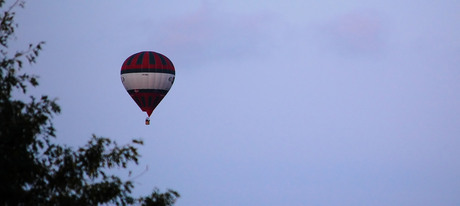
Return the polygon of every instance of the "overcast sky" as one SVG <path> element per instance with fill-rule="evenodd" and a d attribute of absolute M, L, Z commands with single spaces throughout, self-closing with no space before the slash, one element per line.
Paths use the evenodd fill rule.
<path fill-rule="evenodd" d="M 252 0 L 126 1 L 119 0 L 79 1 L 32 0 L 26 3 L 25 9 L 18 9 L 17 47 L 26 48 L 29 42 L 47 41 L 37 63 L 29 68 L 40 76 L 40 87 L 33 92 L 57 97 L 63 112 L 54 119 L 58 137 L 57 141 L 76 147 L 83 144 L 94 134 L 115 139 L 120 145 L 141 137 L 146 143 L 140 150 L 142 157 L 139 166 L 130 167 L 139 176 L 134 178 L 136 194 L 148 195 L 154 187 L 177 190 L 181 196 L 176 205 L 229 205 L 303 205 L 460 205 L 460 0 L 362 0 L 284 1 L 276 0 L 256 1 Z M 144 125 L 145 116 L 126 92 L 120 80 L 120 69 L 124 60 L 132 54 L 148 50 L 160 52 L 172 60 L 176 68 L 176 80 L 170 92 L 153 113 L 150 126 Z"/>

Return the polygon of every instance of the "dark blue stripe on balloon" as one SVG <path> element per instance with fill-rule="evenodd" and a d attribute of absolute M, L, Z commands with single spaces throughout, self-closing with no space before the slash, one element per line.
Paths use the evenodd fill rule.
<path fill-rule="evenodd" d="M 149 53 L 149 64 L 154 65 L 155 65 L 155 57 L 153 52 L 149 52 L 148 55 Z"/>
<path fill-rule="evenodd" d="M 139 65 L 141 65 L 143 60 L 144 54 L 146 53 L 140 53 L 138 56 L 136 64 Z"/>
<path fill-rule="evenodd" d="M 160 58 L 161 62 L 163 65 L 167 65 L 167 63 L 164 56 L 162 55 L 158 55 Z"/>
<path fill-rule="evenodd" d="M 141 96 L 141 100 L 142 106 L 145 106 L 146 104 L 145 97 L 143 96 Z"/>
<path fill-rule="evenodd" d="M 152 103 L 153 99 L 152 96 L 149 96 L 148 99 L 148 106 L 152 106 L 153 104 Z"/>
<path fill-rule="evenodd" d="M 140 68 L 138 69 L 127 69 L 121 70 L 121 74 L 130 73 L 162 73 L 175 74 L 175 72 L 174 70 L 164 69 L 154 69 Z"/>
<path fill-rule="evenodd" d="M 132 62 L 132 61 L 136 55 L 133 55 L 129 57 L 127 61 L 126 65 L 130 65 Z"/>
<path fill-rule="evenodd" d="M 153 89 L 134 89 L 130 90 L 128 90 L 126 91 L 130 94 L 139 93 L 157 93 L 166 95 L 168 92 L 167 90 Z M 145 104 L 145 99 L 143 100 L 144 102 Z"/>

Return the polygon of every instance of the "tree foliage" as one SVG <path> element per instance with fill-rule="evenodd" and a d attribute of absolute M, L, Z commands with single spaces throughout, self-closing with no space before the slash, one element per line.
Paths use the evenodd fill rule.
<path fill-rule="evenodd" d="M 14 2 L 5 9 L 5 0 L 0 0 L 0 8 L 5 10 L 0 14 L 0 137 L 0 205 L 98 205 L 103 204 L 126 205 L 173 205 L 179 196 L 176 191 L 170 190 L 162 194 L 156 188 L 149 196 L 133 198 L 131 192 L 134 187 L 132 181 L 124 181 L 120 177 L 110 174 L 111 169 L 121 168 L 126 170 L 129 163 L 138 164 L 139 155 L 135 146 L 144 144 L 141 140 L 133 140 L 131 144 L 120 146 L 110 139 L 93 135 L 85 146 L 74 149 L 68 146 L 54 143 L 55 131 L 52 121 L 53 116 L 60 113 L 60 108 L 55 99 L 52 99 L 45 95 L 39 97 L 29 96 L 29 103 L 14 98 L 13 94 L 28 94 L 27 90 L 29 86 L 35 87 L 39 85 L 37 76 L 24 72 L 23 62 L 34 64 L 45 42 L 30 44 L 25 51 L 17 51 L 10 55 L 8 44 L 14 37 L 15 30 L 18 26 L 14 20 L 15 14 L 14 10 L 19 7 L 24 7 L 24 1 L 18 0 Z"/>

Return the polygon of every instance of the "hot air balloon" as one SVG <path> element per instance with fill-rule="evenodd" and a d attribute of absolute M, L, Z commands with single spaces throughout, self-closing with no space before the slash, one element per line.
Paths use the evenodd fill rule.
<path fill-rule="evenodd" d="M 121 68 L 121 80 L 128 93 L 140 108 L 140 109 L 148 114 L 145 122 L 148 126 L 150 121 L 149 117 L 168 92 L 174 82 L 175 76 L 175 70 L 172 62 L 165 56 L 159 53 L 151 51 L 144 51 L 132 55 L 125 60 Z"/>

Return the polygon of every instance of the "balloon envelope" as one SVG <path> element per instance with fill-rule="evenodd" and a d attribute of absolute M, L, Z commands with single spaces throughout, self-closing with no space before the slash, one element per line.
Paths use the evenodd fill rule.
<path fill-rule="evenodd" d="M 144 51 L 132 55 L 125 60 L 121 68 L 121 80 L 128 93 L 142 110 L 149 116 L 151 115 L 153 111 L 169 91 L 175 79 L 175 70 L 172 62 L 165 56 L 159 53 L 151 51 Z"/>

